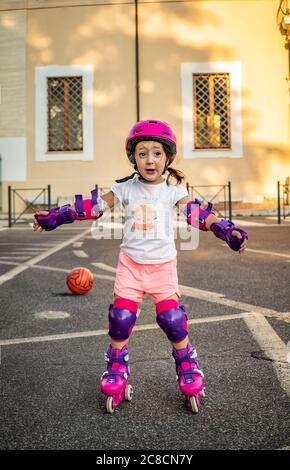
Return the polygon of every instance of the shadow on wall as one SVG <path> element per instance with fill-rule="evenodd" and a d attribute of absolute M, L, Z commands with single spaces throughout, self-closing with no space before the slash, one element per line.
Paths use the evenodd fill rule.
<path fill-rule="evenodd" d="M 116 170 L 116 178 L 129 173 L 126 156 L 123 148 L 125 137 L 135 118 L 135 102 L 134 5 L 113 4 L 68 8 L 57 8 L 32 10 L 28 11 L 28 31 L 27 35 L 29 63 L 34 67 L 40 65 L 93 63 L 95 68 L 95 79 L 94 100 L 98 159 L 105 159 L 111 155 L 108 165 Z M 180 62 L 202 62 L 239 60 L 237 53 L 230 43 L 223 45 L 221 41 L 214 43 L 209 43 L 207 29 L 222 27 L 220 18 L 202 2 L 172 4 L 141 4 L 139 8 L 141 111 L 141 118 L 153 117 L 170 121 L 176 130 L 180 141 L 182 132 L 181 121 Z M 255 115 L 259 112 L 244 105 L 243 112 L 244 159 L 222 159 L 225 164 L 221 166 L 221 159 L 204 159 L 202 176 L 204 184 L 222 184 L 231 179 L 236 191 L 243 195 L 249 191 L 253 192 L 255 185 L 264 188 L 265 195 L 272 192 L 273 175 L 284 173 L 289 159 L 289 149 L 275 144 L 254 141 L 249 137 L 254 133 L 257 122 Z M 124 82 L 124 68 L 132 69 L 131 84 Z M 100 168 L 99 179 L 105 181 L 108 168 Z M 187 174 L 189 182 L 197 185 L 199 181 L 192 181 L 193 175 Z M 189 165 L 199 168 L 200 162 L 191 161 Z M 178 82 L 178 90 L 170 84 Z M 110 123 L 105 117 L 110 114 Z M 236 29 L 235 21 L 231 28 Z M 244 98 L 248 91 L 244 89 Z M 116 154 L 116 142 L 119 150 Z"/>

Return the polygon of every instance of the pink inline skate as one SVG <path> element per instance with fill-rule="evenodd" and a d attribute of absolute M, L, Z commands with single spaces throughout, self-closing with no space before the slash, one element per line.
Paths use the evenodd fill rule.
<path fill-rule="evenodd" d="M 204 374 L 200 369 L 196 358 L 197 358 L 196 350 L 193 349 L 191 344 L 189 343 L 185 349 L 177 349 L 173 348 L 172 354 L 176 364 L 177 379 L 179 383 L 179 387 L 181 392 L 185 397 L 188 408 L 192 410 L 193 413 L 198 413 L 201 402 L 201 399 L 205 398 L 204 386 L 203 382 Z"/>
<path fill-rule="evenodd" d="M 121 349 L 114 348 L 110 345 L 105 355 L 105 359 L 107 362 L 107 369 L 102 376 L 100 387 L 101 392 L 105 394 L 105 405 L 107 413 L 113 413 L 118 404 L 120 404 L 125 398 L 128 402 L 132 400 L 133 391 L 132 387 L 128 382 L 130 371 L 128 363 L 129 356 L 128 355 L 128 345 L 126 345 Z"/>

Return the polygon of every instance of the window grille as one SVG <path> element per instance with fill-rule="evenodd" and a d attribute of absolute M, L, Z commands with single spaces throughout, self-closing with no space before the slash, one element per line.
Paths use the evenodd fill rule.
<path fill-rule="evenodd" d="M 230 73 L 214 73 L 212 74 L 193 74 L 193 99 L 194 104 L 193 111 L 194 133 L 194 149 L 206 149 L 231 148 L 230 129 Z"/>
<path fill-rule="evenodd" d="M 49 77 L 48 79 L 48 152 L 59 151 L 78 151 L 83 150 L 83 118 L 82 107 L 83 103 L 82 96 L 82 77 L 73 76 L 75 77 Z"/>

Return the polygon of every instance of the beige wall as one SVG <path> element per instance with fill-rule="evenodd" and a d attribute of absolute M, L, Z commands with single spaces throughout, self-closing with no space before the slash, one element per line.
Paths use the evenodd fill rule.
<path fill-rule="evenodd" d="M 77 192 L 88 192 L 97 183 L 103 186 L 108 186 L 116 179 L 129 170 L 123 152 L 123 144 L 127 131 L 136 117 L 135 106 L 134 57 L 133 26 L 133 7 L 126 5 L 108 5 L 95 7 L 46 10 L 45 15 L 42 10 L 30 11 L 28 17 L 27 83 L 29 135 L 28 141 L 29 179 L 37 184 L 42 182 L 51 184 L 55 195 L 73 194 Z M 34 117 L 34 67 L 51 64 L 58 65 L 81 64 L 94 64 L 94 160 L 87 162 L 35 162 L 34 131 L 35 126 Z M 45 170 L 45 179 L 42 174 Z"/>
<path fill-rule="evenodd" d="M 284 39 L 275 23 L 278 1 L 237 1 L 217 1 L 159 5 L 155 4 L 141 5 L 140 10 L 141 23 L 140 34 L 143 38 L 140 44 L 141 66 L 141 76 L 146 85 L 152 92 L 143 93 L 141 100 L 142 117 L 156 114 L 173 124 L 178 134 L 180 142 L 182 127 L 179 62 L 236 61 L 242 62 L 242 99 L 244 158 L 240 159 L 225 158 L 181 160 L 179 165 L 185 172 L 191 184 L 223 184 L 231 179 L 235 197 L 255 201 L 255 196 L 264 195 L 273 196 L 276 189 L 276 179 L 280 178 L 284 181 L 286 175 L 290 174 L 288 85 L 285 78 L 288 74 L 288 54 L 284 44 Z"/>
<path fill-rule="evenodd" d="M 0 61 L 1 65 L 0 70 L 1 99 L 0 110 L 0 138 L 7 138 L 25 136 L 26 132 L 26 110 L 25 106 L 26 96 L 26 48 L 25 44 L 26 36 L 26 11 L 22 11 L 4 12 L 0 14 L 0 20 L 1 24 L 0 33 Z"/>
<path fill-rule="evenodd" d="M 176 166 L 184 171 L 190 184 L 224 184 L 231 179 L 233 187 L 233 198 L 249 201 L 259 198 L 275 196 L 277 178 L 283 180 L 290 174 L 289 139 L 289 101 L 286 77 L 289 73 L 288 52 L 276 22 L 279 0 L 260 0 L 210 1 L 203 0 L 189 3 L 143 3 L 139 5 L 141 119 L 152 118 L 163 119 L 172 124 L 176 131 L 179 143 L 179 160 Z M 1 8 L 27 8 L 19 11 L 0 13 L 0 18 L 9 14 L 27 22 L 26 49 L 26 132 L 16 122 L 25 122 L 23 115 L 13 116 L 11 126 L 2 133 L 1 137 L 12 132 L 14 136 L 27 135 L 27 182 L 20 183 L 22 187 L 42 187 L 51 183 L 54 197 L 69 195 L 79 192 L 87 193 L 95 183 L 107 187 L 117 178 L 131 173 L 123 148 L 127 132 L 136 119 L 135 96 L 134 29 L 134 5 L 111 5 L 95 1 L 81 2 L 89 6 L 77 6 L 78 1 L 1 1 Z M 211 158 L 186 160 L 182 159 L 182 120 L 180 64 L 186 62 L 207 62 L 212 61 L 240 61 L 242 69 L 243 159 Z M 88 64 L 94 64 L 94 160 L 89 162 L 35 162 L 35 103 L 34 72 L 36 66 L 51 65 Z M 18 27 L 6 32 L 1 43 L 6 43 L 19 35 Z M 21 100 L 24 109 L 23 90 L 18 88 L 14 102 Z M 16 44 L 15 51 L 25 56 L 22 44 Z M 6 183 L 4 187 L 3 198 L 6 202 Z M 11 80 L 4 70 L 4 80 Z M 54 8 L 55 4 L 68 6 Z"/>

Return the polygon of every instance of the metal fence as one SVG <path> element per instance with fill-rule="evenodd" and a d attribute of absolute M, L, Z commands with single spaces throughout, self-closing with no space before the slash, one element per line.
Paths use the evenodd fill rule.
<path fill-rule="evenodd" d="M 277 183 L 277 220 L 278 224 L 281 224 L 281 218 L 285 219 L 290 213 L 290 179 L 289 175 L 286 179 L 284 184 L 279 181 Z M 287 207 L 288 209 L 288 214 L 287 211 Z"/>
<path fill-rule="evenodd" d="M 12 225 L 17 223 L 17 221 L 21 221 L 24 214 L 29 212 L 29 208 L 33 212 L 35 212 L 36 206 L 36 201 L 39 201 L 39 198 L 43 198 L 41 205 L 43 209 L 47 209 L 51 208 L 51 185 L 48 185 L 47 188 L 13 188 L 10 186 L 8 186 L 8 226 L 12 228 Z M 23 211 L 16 215 L 16 201 L 20 199 L 23 202 L 25 207 Z M 32 191 L 38 191 L 37 195 L 29 200 L 29 196 L 25 196 L 22 192 L 27 193 L 27 192 L 32 193 Z"/>
<path fill-rule="evenodd" d="M 190 198 L 194 199 L 196 196 L 199 200 L 201 198 L 204 203 L 212 202 L 214 205 L 214 210 L 217 215 L 221 217 L 226 218 L 232 219 L 232 208 L 231 185 L 230 181 L 225 185 L 212 185 L 196 186 L 192 186 L 187 183 L 187 188 Z"/>
<path fill-rule="evenodd" d="M 214 202 L 214 209 L 215 213 L 221 217 L 232 219 L 232 210 L 231 187 L 231 182 L 229 182 L 225 185 L 218 185 L 196 186 L 191 185 L 187 182 L 187 190 L 190 198 L 193 199 L 196 197 L 202 200 L 205 204 L 209 202 Z M 116 218 L 120 218 L 124 221 L 124 211 L 122 205 L 118 203 L 117 207 L 114 207 L 111 214 L 112 221 Z M 102 187 L 95 185 L 99 195 L 101 196 L 110 191 L 110 187 Z M 181 214 L 177 215 L 180 219 Z"/>

